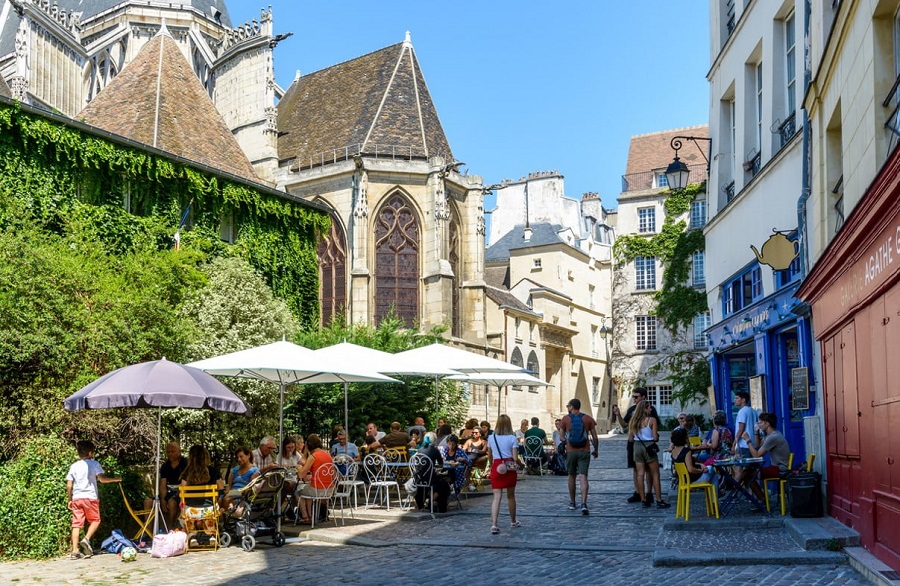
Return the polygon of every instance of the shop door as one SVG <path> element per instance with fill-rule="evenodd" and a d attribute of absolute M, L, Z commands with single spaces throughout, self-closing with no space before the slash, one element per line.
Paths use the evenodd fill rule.
<path fill-rule="evenodd" d="M 785 436 L 794 454 L 794 463 L 798 464 L 806 460 L 803 417 L 815 413 L 814 394 L 810 394 L 809 408 L 805 410 L 793 410 L 792 397 L 792 370 L 801 366 L 799 344 L 796 327 L 775 334 L 773 365 L 771 381 L 774 400 L 770 408 L 777 416 L 779 423 L 778 427 Z"/>

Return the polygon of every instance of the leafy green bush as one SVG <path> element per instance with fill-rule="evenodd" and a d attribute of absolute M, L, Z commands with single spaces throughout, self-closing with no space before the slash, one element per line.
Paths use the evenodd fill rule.
<path fill-rule="evenodd" d="M 19 457 L 0 466 L 0 560 L 39 559 L 62 555 L 69 551 L 72 515 L 67 506 L 66 477 L 69 468 L 78 458 L 74 444 L 56 436 L 33 437 L 25 444 Z M 99 543 L 115 527 L 131 529 L 134 525 L 124 505 L 119 487 L 115 483 L 99 484 L 99 493 L 101 508 L 101 526 L 94 538 L 94 546 L 99 548 Z M 139 476 L 122 468 L 112 457 L 99 459 L 106 475 L 123 477 L 123 484 L 133 505 L 142 506 L 143 482 Z"/>

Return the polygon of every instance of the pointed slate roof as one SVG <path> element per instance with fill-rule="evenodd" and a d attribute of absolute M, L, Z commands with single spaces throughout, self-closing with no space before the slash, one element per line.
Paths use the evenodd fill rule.
<path fill-rule="evenodd" d="M 1 75 L 0 78 L 0 96 L 8 98 L 12 98 L 11 90 L 7 83 Z"/>
<path fill-rule="evenodd" d="M 342 155 L 349 146 L 350 154 L 384 152 L 393 147 L 399 156 L 426 157 L 441 156 L 452 162 L 453 156 L 408 35 L 405 41 L 343 63 L 300 77 L 291 85 L 278 105 L 279 155 L 280 160 L 295 159 L 299 167 L 305 167 L 325 153 L 338 150 Z"/>
<path fill-rule="evenodd" d="M 258 178 L 249 161 L 174 41 L 164 27 L 160 33 L 144 46 L 139 53 L 75 119 L 85 123 L 168 152 L 192 161 L 258 182 Z"/>

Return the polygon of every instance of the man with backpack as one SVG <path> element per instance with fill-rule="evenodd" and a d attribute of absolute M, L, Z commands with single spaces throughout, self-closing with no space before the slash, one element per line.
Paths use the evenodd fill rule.
<path fill-rule="evenodd" d="M 569 510 L 576 510 L 576 477 L 580 477 L 581 499 L 581 515 L 588 515 L 587 499 L 589 486 L 588 479 L 588 473 L 591 457 L 598 458 L 599 441 L 596 431 L 596 422 L 591 416 L 580 412 L 580 399 L 572 398 L 567 405 L 568 415 L 563 417 L 561 423 L 561 431 L 566 440 L 566 463 L 568 475 L 569 503 Z M 589 450 L 588 433 L 591 436 L 593 451 Z"/>

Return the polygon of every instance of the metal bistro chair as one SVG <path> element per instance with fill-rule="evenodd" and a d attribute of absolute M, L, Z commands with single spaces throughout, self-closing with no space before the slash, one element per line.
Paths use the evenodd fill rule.
<path fill-rule="evenodd" d="M 770 512 L 769 483 L 776 482 L 778 483 L 780 505 L 781 509 L 781 515 L 785 516 L 786 512 L 785 489 L 787 482 L 787 478 L 782 476 L 775 478 L 768 478 L 762 479 L 763 489 L 765 498 L 766 510 Z M 793 467 L 794 453 L 790 453 L 788 463 L 788 471 L 790 472 Z"/>
<path fill-rule="evenodd" d="M 365 508 L 369 507 L 371 489 L 375 489 L 375 496 L 376 500 L 380 494 L 385 499 L 387 508 L 390 511 L 390 491 L 392 487 L 396 489 L 398 502 L 402 502 L 402 498 L 400 494 L 399 484 L 391 475 L 385 460 L 381 455 L 375 454 L 370 454 L 365 457 L 364 464 L 364 469 L 369 482 L 366 486 L 366 499 Z"/>
<path fill-rule="evenodd" d="M 434 462 L 425 454 L 418 453 L 413 455 L 409 462 L 409 472 L 414 490 L 413 495 L 421 488 L 425 490 L 429 500 L 430 510 L 432 517 L 434 517 L 434 495 L 432 494 L 432 483 L 434 471 Z"/>
<path fill-rule="evenodd" d="M 704 490 L 706 499 L 706 512 L 708 517 L 714 513 L 716 518 L 719 519 L 719 511 L 716 486 L 708 482 L 696 483 L 692 484 L 686 465 L 680 462 L 674 462 L 674 468 L 678 476 L 677 502 L 676 505 L 676 518 L 682 517 L 687 521 L 689 520 L 690 502 L 690 493 L 695 490 Z"/>
<path fill-rule="evenodd" d="M 331 500 L 338 486 L 339 473 L 335 465 L 329 462 L 324 464 L 317 468 L 309 485 L 313 494 L 300 494 L 300 499 L 312 501 L 310 517 L 311 523 L 311 529 L 314 529 L 316 520 L 319 512 L 315 503 L 323 503 L 327 506 Z M 342 522 L 344 521 L 343 506 L 341 510 Z M 337 525 L 337 520 L 333 517 L 335 528 Z M 319 489 L 316 485 L 323 487 Z"/>
<path fill-rule="evenodd" d="M 392 470 L 394 478 L 399 484 L 403 484 L 409 479 L 408 472 L 408 466 L 409 456 L 406 447 L 399 447 L 395 448 L 389 448 L 385 450 L 383 456 L 388 465 Z"/>
<path fill-rule="evenodd" d="M 527 469 L 531 463 L 536 463 L 540 475 L 543 476 L 544 472 L 544 468 L 543 464 L 544 460 L 544 454 L 543 443 L 540 437 L 534 436 L 525 437 L 523 456 L 526 468 Z"/>
<path fill-rule="evenodd" d="M 360 463 L 356 461 L 350 461 L 345 463 L 345 468 L 338 483 L 338 491 L 350 493 L 353 498 L 353 508 L 358 508 L 358 487 L 365 487 L 366 483 L 358 479 Z M 348 499 L 348 507 L 349 505 L 349 497 Z"/>
<path fill-rule="evenodd" d="M 132 508 L 125 493 L 122 483 L 117 483 L 122 494 L 123 501 L 127 510 L 131 516 L 138 524 L 138 530 L 134 535 L 132 539 L 136 541 L 145 533 L 152 538 L 152 523 L 155 516 L 155 508 L 145 509 L 140 509 L 136 510 Z M 163 515 L 163 525 L 165 527 L 165 520 Z"/>
<path fill-rule="evenodd" d="M 699 436 L 695 437 L 691 436 L 688 438 L 690 447 L 696 447 L 700 446 L 702 442 L 700 437 Z"/>

